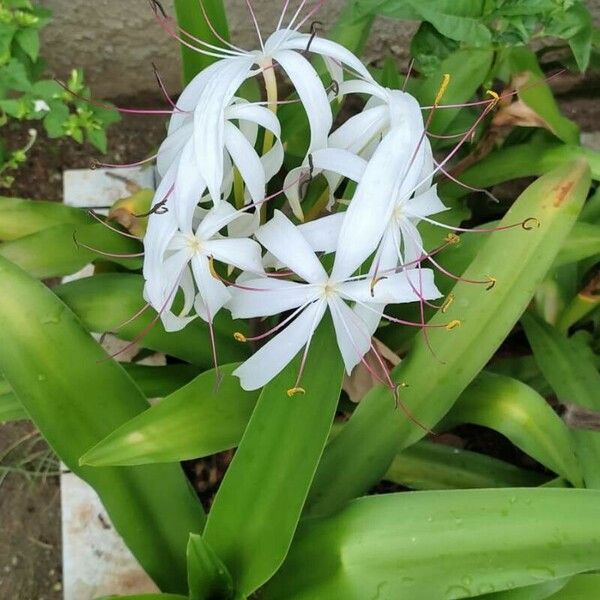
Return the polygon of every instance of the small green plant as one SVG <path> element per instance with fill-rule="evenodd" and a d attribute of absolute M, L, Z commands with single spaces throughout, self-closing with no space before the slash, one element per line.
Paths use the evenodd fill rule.
<path fill-rule="evenodd" d="M 106 128 L 119 119 L 118 113 L 108 108 L 90 103 L 90 90 L 85 84 L 82 70 L 74 69 L 63 87 L 56 81 L 44 77 L 45 63 L 40 56 L 40 30 L 50 22 L 51 14 L 48 10 L 34 5 L 30 0 L 0 0 L 0 126 L 7 126 L 11 120 L 22 121 L 42 121 L 47 135 L 51 138 L 69 137 L 80 143 L 89 142 L 101 152 L 106 152 Z M 10 173 L 19 168 L 25 160 L 28 151 L 35 141 L 36 130 L 31 129 L 29 142 L 22 148 L 11 151 L 0 140 L 0 187 L 10 187 L 14 178 Z"/>

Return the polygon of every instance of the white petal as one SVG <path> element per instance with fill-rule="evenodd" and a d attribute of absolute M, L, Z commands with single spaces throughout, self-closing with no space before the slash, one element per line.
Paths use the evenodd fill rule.
<path fill-rule="evenodd" d="M 184 147 L 179 163 L 174 189 L 174 199 L 173 204 L 178 225 L 181 230 L 187 233 L 192 231 L 192 224 L 195 210 L 206 189 L 206 185 L 200 174 L 196 155 L 194 151 L 194 140 L 190 139 Z"/>
<path fill-rule="evenodd" d="M 200 240 L 208 240 L 212 238 L 222 229 L 227 226 L 237 218 L 240 213 L 233 208 L 229 203 L 224 202 L 213 208 L 206 214 L 196 231 L 196 237 Z"/>
<path fill-rule="evenodd" d="M 237 238 L 226 238 L 228 239 L 212 240 L 204 243 L 204 249 L 207 254 L 214 257 L 217 260 L 226 264 L 234 266 L 242 270 L 258 274 L 263 272 L 261 249 L 257 242 L 249 239 Z"/>
<path fill-rule="evenodd" d="M 333 41 L 307 34 L 303 34 L 288 39 L 279 46 L 286 49 L 305 51 L 310 40 L 310 52 L 315 53 L 333 59 L 339 63 L 342 63 L 354 70 L 355 72 L 367 80 L 374 81 L 368 70 L 358 58 L 351 52 L 343 46 Z M 340 79 L 337 83 L 341 83 Z"/>
<path fill-rule="evenodd" d="M 281 137 L 281 127 L 277 116 L 267 107 L 246 102 L 244 103 L 238 103 L 228 106 L 225 112 L 225 116 L 228 120 L 239 119 L 239 120 L 252 122 L 272 132 L 277 137 Z"/>
<path fill-rule="evenodd" d="M 257 202 L 263 199 L 265 195 L 265 175 L 262 163 L 258 155 L 253 147 L 239 129 L 232 124 L 228 122 L 225 125 L 224 137 L 225 145 L 235 165 L 239 171 L 254 202 Z"/>
<path fill-rule="evenodd" d="M 252 390 L 261 388 L 283 370 L 309 341 L 325 312 L 327 305 L 323 302 L 316 302 L 305 309 L 294 321 L 262 347 L 256 353 L 232 373 L 240 378 L 240 383 L 243 389 Z M 290 387 L 295 383 L 291 380 Z"/>
<path fill-rule="evenodd" d="M 434 272 L 430 269 L 420 268 L 407 270 L 387 276 L 379 281 L 373 286 L 370 278 L 358 281 L 345 282 L 339 285 L 339 293 L 348 300 L 366 304 L 398 304 L 418 301 L 420 295 L 426 299 L 435 299 L 440 297 L 441 295 L 434 282 Z"/>
<path fill-rule="evenodd" d="M 175 293 L 161 314 L 161 319 L 165 331 L 172 332 L 181 330 L 198 316 L 194 315 L 189 316 L 189 312 L 193 307 L 196 293 L 194 284 L 190 269 L 187 266 L 184 270 L 179 282 L 179 288 L 183 291 L 184 299 L 184 305 L 181 311 L 177 314 L 172 312 L 172 305 L 175 299 Z"/>
<path fill-rule="evenodd" d="M 448 210 L 450 209 L 444 205 L 437 194 L 437 185 L 434 185 L 422 193 L 404 202 L 403 203 L 404 209 L 410 216 L 419 217 L 428 216 Z"/>
<path fill-rule="evenodd" d="M 356 182 L 360 181 L 363 175 L 367 165 L 366 161 L 355 154 L 344 149 L 334 148 L 326 148 L 315 151 L 311 153 L 314 168 L 320 171 L 329 171 Z"/>
<path fill-rule="evenodd" d="M 391 217 L 399 191 L 403 184 L 408 165 L 413 153 L 413 132 L 404 124 L 393 129 L 385 136 L 369 163 L 345 214 L 344 222 L 341 229 L 336 258 L 331 277 L 339 282 L 351 276 L 366 259 L 376 250 Z"/>
<path fill-rule="evenodd" d="M 356 365 L 369 350 L 371 345 L 371 334 L 365 323 L 359 317 L 344 301 L 337 297 L 333 297 L 329 301 L 330 310 L 333 320 L 337 341 L 348 375 Z"/>
<path fill-rule="evenodd" d="M 323 267 L 320 263 L 310 245 L 302 235 L 296 226 L 280 211 L 276 210 L 272 219 L 260 228 L 255 235 L 258 241 L 282 263 L 306 281 L 312 283 L 323 281 L 327 279 L 327 275 Z"/>
<path fill-rule="evenodd" d="M 308 60 L 296 52 L 288 50 L 278 50 L 273 57 L 281 66 L 287 74 L 300 98 L 306 112 L 310 126 L 311 138 L 309 152 L 317 149 L 326 147 L 327 139 L 333 120 L 331 109 L 323 84 L 317 73 Z"/>
<path fill-rule="evenodd" d="M 319 252 L 330 253 L 335 251 L 337 247 L 337 242 L 344 217 L 344 213 L 336 213 L 299 225 L 298 229 L 314 251 Z"/>
<path fill-rule="evenodd" d="M 164 176 L 171 165 L 180 155 L 185 145 L 193 136 L 193 117 L 189 116 L 185 122 L 183 122 L 181 127 L 177 129 L 166 138 L 161 145 L 158 152 L 156 165 L 159 175 Z"/>
<path fill-rule="evenodd" d="M 230 299 L 231 295 L 224 284 L 219 280 L 212 276 L 210 271 L 208 258 L 203 256 L 195 255 L 192 260 L 192 269 L 200 295 L 204 304 L 205 311 L 198 311 L 198 305 L 196 309 L 205 321 L 210 322 L 214 319 L 217 313 Z"/>
<path fill-rule="evenodd" d="M 425 252 L 423 246 L 423 242 L 420 234 L 414 224 L 409 219 L 405 219 L 400 222 L 400 228 L 403 252 L 403 262 L 406 264 L 410 264 L 422 257 Z"/>
<path fill-rule="evenodd" d="M 338 96 L 343 96 L 349 94 L 366 94 L 377 97 L 387 103 L 388 96 L 385 88 L 375 83 L 356 79 L 357 80 L 350 80 L 340 83 Z"/>
<path fill-rule="evenodd" d="M 318 297 L 318 291 L 312 286 L 296 282 L 272 278 L 249 279 L 245 276 L 238 279 L 239 284 L 244 287 L 231 287 L 232 297 L 227 306 L 234 318 L 242 318 L 265 317 L 279 314 L 304 305 Z"/>
<path fill-rule="evenodd" d="M 253 236 L 260 225 L 260 211 L 256 210 L 253 212 L 248 211 L 246 212 L 240 212 L 238 217 L 228 225 L 228 237 L 233 238 L 233 237 L 244 238 Z"/>
<path fill-rule="evenodd" d="M 207 79 L 194 111 L 194 139 L 200 173 L 206 182 L 210 193 L 215 203 L 219 203 L 224 170 L 223 159 L 225 117 L 224 113 L 226 107 L 241 84 L 247 78 L 255 57 L 235 57 L 216 61 L 220 68 L 213 71 L 212 77 Z"/>
<path fill-rule="evenodd" d="M 378 106 L 365 110 L 358 114 L 353 116 L 334 131 L 329 137 L 328 143 L 330 147 L 343 148 L 358 154 L 374 139 L 381 135 L 382 132 L 389 127 L 389 111 L 387 106 Z"/>
<path fill-rule="evenodd" d="M 267 182 L 279 172 L 284 162 L 284 153 L 283 146 L 280 140 L 276 139 L 271 149 L 265 154 L 261 156 L 261 160 L 265 174 L 265 178 Z"/>

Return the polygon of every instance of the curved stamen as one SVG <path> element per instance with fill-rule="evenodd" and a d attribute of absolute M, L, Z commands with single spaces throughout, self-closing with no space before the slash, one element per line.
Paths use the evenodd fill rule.
<path fill-rule="evenodd" d="M 99 255 L 104 256 L 110 258 L 115 258 L 119 259 L 122 258 L 126 259 L 133 258 L 139 258 L 144 256 L 145 252 L 137 253 L 112 253 L 100 250 L 92 247 L 77 240 L 76 235 L 76 231 L 74 231 L 72 237 L 74 242 L 78 248 L 81 247 L 86 249 Z"/>
<path fill-rule="evenodd" d="M 207 13 L 203 0 L 199 0 L 200 7 L 205 21 L 207 24 L 212 34 L 222 43 L 230 47 L 231 49 L 236 50 L 242 53 L 245 53 L 245 50 L 233 44 L 227 40 L 221 35 L 219 33 L 213 25 Z"/>
<path fill-rule="evenodd" d="M 158 85 L 163 95 L 167 101 L 174 109 L 179 110 L 176 104 L 171 97 L 166 88 L 155 63 L 151 62 L 152 66 L 154 75 Z"/>
<path fill-rule="evenodd" d="M 440 166 L 434 158 L 434 164 L 438 166 L 440 171 L 444 176 L 452 181 L 461 187 L 470 191 L 478 193 L 483 193 L 495 203 L 500 203 L 499 199 L 491 192 L 483 188 L 477 188 L 469 185 L 461 181 L 455 177 L 448 171 L 444 168 Z"/>
<path fill-rule="evenodd" d="M 245 0 L 248 9 L 256 31 L 262 51 L 265 51 L 263 38 L 258 23 L 255 13 L 250 0 Z"/>
<path fill-rule="evenodd" d="M 53 80 L 60 85 L 63 89 L 76 98 L 97 107 L 116 111 L 123 114 L 142 115 L 171 115 L 176 111 L 163 109 L 135 109 L 119 107 L 100 102 L 83 96 L 75 92 L 68 87 L 69 86 L 57 78 Z M 177 112 L 187 113 L 188 111 L 178 111 Z"/>
<path fill-rule="evenodd" d="M 108 222 L 101 218 L 93 209 L 89 209 L 87 213 L 104 226 L 110 230 L 123 236 L 128 238 L 133 239 L 140 241 L 143 239 L 139 237 L 124 231 L 120 230 L 115 227 L 111 226 Z"/>
<path fill-rule="evenodd" d="M 93 170 L 99 168 L 122 169 L 131 168 L 143 165 L 153 161 L 158 157 L 158 153 L 147 158 L 133 163 L 125 164 L 118 164 L 108 163 L 102 162 L 94 158 L 90 162 L 90 168 Z"/>

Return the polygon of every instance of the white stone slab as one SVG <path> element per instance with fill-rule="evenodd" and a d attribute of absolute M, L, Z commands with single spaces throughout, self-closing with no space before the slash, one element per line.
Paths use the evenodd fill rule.
<path fill-rule="evenodd" d="M 72 473 L 64 471 L 61 476 L 61 486 L 64 600 L 93 600 L 104 595 L 149 593 L 158 591 L 157 587 L 144 572 L 113 527 L 97 495 L 92 488 Z M 82 207 L 108 207 L 120 198 L 128 196 L 133 190 L 127 180 L 142 187 L 154 187 L 153 169 L 136 169 L 102 170 L 67 170 L 64 175 L 64 200 L 66 204 Z M 103 338 L 103 345 L 111 355 L 128 344 L 110 335 Z M 88 266 L 78 273 L 63 279 L 70 280 L 93 275 L 93 268 Z M 165 356 L 157 354 L 147 358 L 143 364 L 165 364 Z M 137 347 L 131 347 L 118 358 L 123 361 L 132 359 L 137 352 Z M 118 176 L 112 178 L 109 172 Z"/>

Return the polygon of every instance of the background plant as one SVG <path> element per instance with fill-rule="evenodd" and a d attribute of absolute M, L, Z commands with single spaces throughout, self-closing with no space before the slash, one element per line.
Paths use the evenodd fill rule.
<path fill-rule="evenodd" d="M 544 467 L 532 472 L 478 452 L 458 451 L 439 443 L 390 403 L 389 391 L 366 385 L 359 405 L 348 402 L 329 324 L 318 332 L 304 374 L 313 384 L 298 402 L 285 396 L 299 359 L 261 391 L 244 393 L 230 374 L 248 350 L 232 340 L 239 326 L 221 314 L 214 327 L 224 363 L 221 386 L 215 389 L 206 325 L 197 321 L 185 331 L 167 334 L 147 311 L 116 332 L 119 336 L 166 353 L 176 365 L 146 369 L 99 360 L 102 352 L 85 331 L 111 331 L 143 307 L 139 260 L 96 256 L 91 247 L 131 255 L 141 249 L 137 240 L 125 239 L 71 207 L 2 200 L 0 213 L 0 277 L 10 293 L 0 300 L 0 367 L 6 379 L 0 401 L 8 418 L 31 417 L 62 457 L 102 494 L 127 542 L 164 592 L 155 598 L 357 598 L 553 598 L 594 597 L 600 590 L 597 576 L 584 573 L 598 569 L 598 433 L 590 430 L 599 407 L 597 272 L 600 252 L 600 196 L 589 188 L 600 176 L 599 155 L 580 146 L 578 128 L 561 114 L 537 54 L 522 44 L 564 14 L 585 9 L 582 3 L 535 2 L 540 12 L 519 17 L 500 35 L 485 16 L 526 6 L 517 2 L 480 3 L 478 15 L 456 13 L 463 3 L 431 2 L 431 12 L 419 17 L 437 26 L 451 15 L 454 32 L 467 25 L 487 28 L 492 42 L 475 47 L 465 39 L 428 62 L 418 59 L 419 72 L 406 83 L 422 105 L 433 102 L 446 72 L 451 75 L 443 103 L 452 104 L 481 99 L 492 82 L 506 97 L 456 156 L 451 175 L 472 187 L 492 189 L 501 203 L 447 180 L 440 184 L 450 223 L 466 222 L 486 228 L 534 219 L 539 228 L 460 235 L 461 242 L 440 254 L 439 264 L 466 280 L 497 279 L 493 290 L 441 278 L 438 285 L 455 300 L 441 312 L 427 311 L 432 325 L 460 318 L 464 325 L 456 331 L 432 330 L 428 341 L 403 328 L 381 327 L 376 336 L 403 359 L 393 372 L 405 406 L 424 427 L 440 432 L 468 422 L 497 431 Z M 239 448 L 206 520 L 198 504 L 187 494 L 177 462 Z M 365 2 L 351 5 L 331 34 L 355 50 L 362 46 L 376 9 L 407 11 L 408 2 L 384 2 L 355 17 Z M 476 117 L 469 107 L 435 113 L 430 130 L 441 136 L 467 130 Z M 283 135 L 291 149 L 306 137 L 306 126 L 300 109 L 291 104 L 282 111 Z M 72 273 L 91 260 L 103 265 L 95 276 L 47 290 L 33 279 Z M 417 491 L 360 498 L 382 479 Z M 389 60 L 373 73 L 387 85 L 401 86 L 403 77 Z M 159 387 L 165 399 L 149 409 L 124 368 L 148 397 Z M 307 192 L 317 214 L 324 183 L 315 178 Z M 187 20 L 183 11 L 180 25 L 202 37 L 207 23 Z M 445 235 L 424 224 L 420 231 L 432 247 Z M 56 362 L 42 360 L 58 345 L 64 350 Z M 496 187 L 518 179 L 521 193 Z M 402 307 L 395 315 L 414 319 L 414 308 Z M 109 409 L 85 398 L 111 397 Z M 221 3 L 212 3 L 207 14 L 223 14 Z M 121 524 L 144 517 L 140 530 Z M 449 141 L 439 138 L 438 151 L 448 152 Z M 162 491 L 167 477 L 172 493 L 166 501 Z M 567 410 L 562 419 L 547 399 Z M 74 233 L 88 247 L 71 244 Z M 127 497 L 111 495 L 117 484 Z M 332 426 L 334 412 L 345 416 Z M 187 77 L 195 72 L 186 58 Z"/>
<path fill-rule="evenodd" d="M 85 85 L 83 71 L 74 68 L 65 83 L 66 89 L 54 80 L 45 77 L 46 65 L 40 54 L 40 31 L 51 21 L 51 11 L 33 4 L 30 0 L 1 0 L 0 5 L 0 126 L 7 127 L 11 121 L 42 121 L 46 134 L 52 139 L 69 137 L 79 143 L 88 142 L 105 154 L 107 145 L 106 127 L 119 120 L 119 114 L 107 107 L 90 103 L 90 89 Z M 35 141 L 36 130 L 31 130 L 29 143 L 21 149 L 11 151 L 7 148 L 4 140 L 0 141 L 0 186 L 9 188 L 14 178 L 10 173 L 24 163 L 28 150 Z"/>

